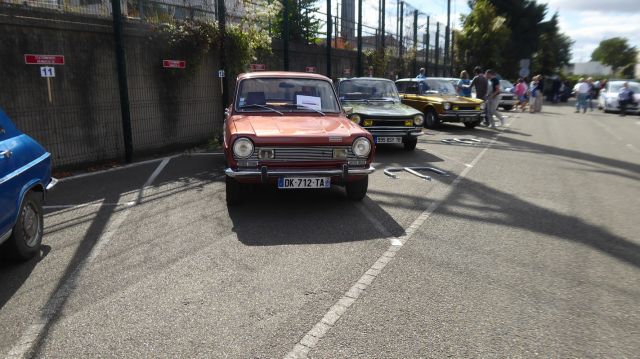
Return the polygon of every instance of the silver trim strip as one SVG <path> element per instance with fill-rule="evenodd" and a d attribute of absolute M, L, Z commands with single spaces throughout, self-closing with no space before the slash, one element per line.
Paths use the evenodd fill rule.
<path fill-rule="evenodd" d="M 11 235 L 12 233 L 12 229 L 10 229 L 6 234 L 2 235 L 0 235 L 0 244 L 4 243 Z"/>
<path fill-rule="evenodd" d="M 27 171 L 41 162 L 50 156 L 50 153 L 46 152 L 38 158 L 32 161 L 26 165 L 8 174 L 4 177 L 0 179 L 0 185 L 8 181 L 13 178 L 18 176 L 23 173 Z"/>
<path fill-rule="evenodd" d="M 56 178 L 52 177 L 50 183 L 46 186 L 46 190 L 48 191 L 55 187 L 59 181 Z"/>
<path fill-rule="evenodd" d="M 343 169 L 322 169 L 318 170 L 312 169 L 267 169 L 267 177 L 294 176 L 343 176 Z M 235 170 L 228 168 L 224 171 L 227 176 L 234 178 L 239 177 L 254 177 L 259 178 L 261 177 L 261 173 L 259 169 L 244 170 Z M 349 168 L 347 175 L 367 175 L 372 173 L 376 170 L 373 166 L 369 166 L 369 168 L 357 168 L 355 169 Z"/>

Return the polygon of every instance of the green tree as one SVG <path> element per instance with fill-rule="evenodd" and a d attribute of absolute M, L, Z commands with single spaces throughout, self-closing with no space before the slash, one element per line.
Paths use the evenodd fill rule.
<path fill-rule="evenodd" d="M 558 19 L 558 15 L 556 12 L 550 21 L 540 24 L 541 29 L 541 33 L 537 52 L 533 55 L 533 64 L 532 69 L 535 73 L 550 74 L 559 73 L 564 65 L 568 65 L 571 58 L 571 48 L 573 41 L 567 36 L 559 32 Z"/>
<path fill-rule="evenodd" d="M 272 23 L 271 30 L 274 38 L 282 39 L 283 35 L 284 3 L 288 2 L 289 34 L 289 41 L 312 43 L 316 42 L 318 31 L 322 23 L 320 19 L 316 18 L 319 9 L 316 5 L 316 0 L 281 0 L 283 4 L 280 8 L 280 10 Z"/>
<path fill-rule="evenodd" d="M 610 65 L 613 69 L 615 71 L 628 65 L 635 65 L 637 60 L 637 48 L 629 46 L 627 38 L 615 37 L 601 41 L 598 47 L 593 52 L 591 56 L 593 61 L 598 61 L 606 65 Z"/>
<path fill-rule="evenodd" d="M 457 57 L 456 62 L 463 68 L 469 69 L 476 65 L 479 65 L 486 68 L 490 67 L 499 69 L 503 65 L 504 53 L 504 49 L 510 36 L 511 32 L 506 25 L 506 18 L 497 15 L 496 10 L 489 0 L 478 0 L 473 3 L 473 7 L 470 14 L 461 16 L 461 21 L 463 25 L 461 31 L 457 34 L 455 47 Z"/>

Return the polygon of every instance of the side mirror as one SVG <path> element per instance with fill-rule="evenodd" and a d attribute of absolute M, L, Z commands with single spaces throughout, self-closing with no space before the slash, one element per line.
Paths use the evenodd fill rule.
<path fill-rule="evenodd" d="M 353 114 L 353 107 L 343 107 L 343 112 L 344 110 L 345 115 L 349 115 Z"/>

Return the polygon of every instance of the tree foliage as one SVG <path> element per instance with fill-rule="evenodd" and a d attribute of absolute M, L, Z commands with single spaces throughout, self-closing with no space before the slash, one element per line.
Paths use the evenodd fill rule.
<path fill-rule="evenodd" d="M 637 53 L 636 48 L 629 45 L 627 38 L 615 37 L 601 41 L 598 47 L 593 52 L 591 56 L 593 61 L 598 61 L 604 64 L 611 66 L 615 71 L 628 65 L 635 65 L 637 60 Z"/>
<path fill-rule="evenodd" d="M 574 42 L 568 36 L 559 32 L 558 19 L 558 15 L 556 12 L 551 20 L 540 25 L 541 31 L 538 48 L 533 57 L 533 64 L 532 68 L 536 73 L 551 74 L 557 73 L 561 71 L 562 67 L 569 64 L 571 57 L 571 48 Z"/>
<path fill-rule="evenodd" d="M 271 27 L 271 31 L 274 38 L 283 39 L 284 2 L 288 2 L 289 36 L 288 40 L 291 41 L 306 43 L 315 43 L 317 39 L 316 35 L 322 23 L 320 19 L 316 18 L 319 8 L 316 4 L 316 0 L 281 0 L 282 4 L 279 11 L 272 22 Z"/>
<path fill-rule="evenodd" d="M 497 32 L 490 27 L 482 27 L 473 22 L 468 22 L 468 17 L 463 18 L 463 29 L 459 35 L 458 48 L 458 63 L 469 69 L 476 65 L 493 67 L 505 77 L 517 78 L 521 59 L 532 59 L 530 70 L 541 73 L 549 74 L 558 72 L 563 65 L 568 64 L 571 54 L 572 39 L 560 32 L 556 13 L 549 21 L 544 21 L 547 11 L 547 4 L 539 4 L 534 0 L 471 0 L 467 2 L 472 9 L 471 15 L 488 17 L 485 21 L 490 20 L 493 12 L 496 22 L 499 18 L 503 23 L 503 27 L 508 30 L 507 38 L 499 48 L 488 54 L 478 47 L 483 47 L 483 39 L 491 39 L 504 36 L 504 31 L 500 27 Z M 475 43 L 469 43 L 468 34 L 473 32 L 486 33 L 481 36 L 476 36 Z M 487 3 L 492 7 L 492 12 L 486 12 Z"/>
<path fill-rule="evenodd" d="M 470 65 L 476 64 L 487 68 L 492 67 L 496 68 L 503 64 L 503 52 L 511 33 L 510 29 L 506 25 L 506 18 L 497 15 L 495 7 L 491 4 L 489 0 L 478 0 L 474 2 L 473 8 L 470 14 L 461 16 L 461 21 L 463 24 L 462 30 L 456 36 L 456 44 L 455 48 L 458 49 L 458 63 Z"/>

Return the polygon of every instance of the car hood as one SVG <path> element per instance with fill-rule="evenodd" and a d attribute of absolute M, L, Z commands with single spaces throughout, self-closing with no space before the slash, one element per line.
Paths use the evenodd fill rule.
<path fill-rule="evenodd" d="M 483 102 L 482 100 L 454 95 L 423 95 L 418 97 L 420 97 L 432 102 L 438 102 L 442 103 L 447 102 L 459 104 L 479 105 Z"/>
<path fill-rule="evenodd" d="M 411 107 L 401 103 L 384 102 L 380 101 L 370 102 L 359 102 L 343 101 L 343 107 L 353 107 L 353 113 L 368 116 L 380 116 L 389 117 L 393 116 L 402 117 L 411 117 L 421 113 L 421 112 Z"/>
<path fill-rule="evenodd" d="M 238 135 L 247 135 L 252 137 L 259 142 L 263 140 L 271 142 L 281 142 L 292 143 L 292 141 L 300 140 L 304 139 L 316 143 L 333 143 L 338 144 L 342 142 L 350 144 L 355 137 L 359 135 L 368 135 L 366 131 L 343 116 L 328 115 L 324 117 L 316 116 L 255 116 L 241 115 L 233 117 L 233 123 L 235 127 L 235 133 Z"/>

